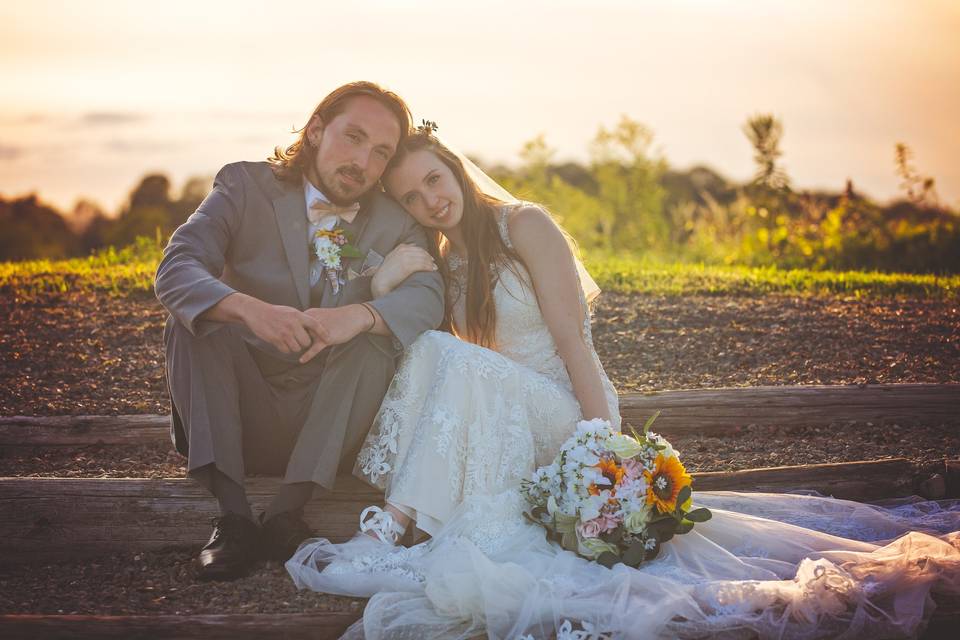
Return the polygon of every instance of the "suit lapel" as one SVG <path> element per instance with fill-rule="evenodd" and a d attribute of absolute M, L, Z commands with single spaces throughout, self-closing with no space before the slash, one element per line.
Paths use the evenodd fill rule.
<path fill-rule="evenodd" d="M 273 205 L 288 264 L 293 276 L 298 296 L 303 308 L 309 308 L 309 250 L 307 232 L 306 207 L 303 190 L 298 188 L 287 188 L 273 198 Z"/>

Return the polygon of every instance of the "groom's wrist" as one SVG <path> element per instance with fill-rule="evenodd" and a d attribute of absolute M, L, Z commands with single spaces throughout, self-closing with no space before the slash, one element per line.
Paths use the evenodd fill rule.
<path fill-rule="evenodd" d="M 251 311 L 255 305 L 263 303 L 255 298 L 240 292 L 234 292 L 223 298 L 208 310 L 201 314 L 200 319 L 209 321 L 247 324 Z"/>

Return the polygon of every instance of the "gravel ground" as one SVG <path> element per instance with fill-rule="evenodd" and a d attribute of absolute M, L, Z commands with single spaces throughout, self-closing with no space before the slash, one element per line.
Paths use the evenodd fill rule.
<path fill-rule="evenodd" d="M 316 593 L 311 591 L 298 592 L 281 564 L 277 562 L 261 563 L 248 577 L 230 582 L 204 582 L 196 579 L 195 559 L 200 545 L 195 548 L 143 553 L 121 553 L 92 560 L 86 559 L 52 565 L 18 565 L 5 568 L 0 575 L 0 613 L 135 615 L 164 614 L 289 613 L 316 613 L 328 611 L 361 611 L 364 600 Z"/>
<path fill-rule="evenodd" d="M 960 382 L 960 306 L 954 301 L 924 300 L 864 300 L 815 297 L 660 297 L 607 293 L 601 296 L 594 323 L 595 346 L 611 379 L 620 391 L 658 390 L 734 386 L 916 382 Z M 165 312 L 154 299 L 83 292 L 40 296 L 27 301 L 0 296 L 0 415 L 156 414 L 169 412 L 163 372 L 162 333 Z"/>

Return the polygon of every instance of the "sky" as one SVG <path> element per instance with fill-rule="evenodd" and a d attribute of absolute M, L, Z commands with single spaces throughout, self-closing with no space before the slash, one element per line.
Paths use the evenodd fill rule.
<path fill-rule="evenodd" d="M 587 161 L 590 142 L 600 126 L 612 127 L 623 114 L 646 125 L 654 133 L 654 150 L 678 170 L 704 163 L 732 180 L 748 180 L 754 172 L 752 150 L 741 128 L 751 115 L 770 112 L 784 122 L 783 163 L 796 189 L 842 189 L 849 177 L 858 190 L 884 203 L 900 192 L 893 160 L 897 141 L 911 146 L 918 171 L 935 179 L 942 202 L 960 205 L 960 0 L 589 0 L 455 2 L 428 0 L 323 1 L 171 0 L 164 2 L 33 0 L 0 4 L 0 195 L 10 197 L 32 192 L 63 210 L 83 196 L 114 212 L 145 172 L 164 171 L 178 188 L 191 175 L 211 175 L 229 161 L 264 159 L 276 144 L 288 144 L 322 97 L 345 81 L 374 80 L 406 98 L 416 117 L 436 121 L 445 139 L 481 161 L 516 165 L 523 143 L 542 133 L 560 161 Z"/>

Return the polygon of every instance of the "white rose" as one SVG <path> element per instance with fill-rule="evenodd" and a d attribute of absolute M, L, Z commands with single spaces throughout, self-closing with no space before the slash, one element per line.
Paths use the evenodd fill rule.
<path fill-rule="evenodd" d="M 610 437 L 607 442 L 607 447 L 622 459 L 627 459 L 632 458 L 637 455 L 643 450 L 643 446 L 633 438 L 624 434 L 618 433 Z"/>
<path fill-rule="evenodd" d="M 624 520 L 624 525 L 628 532 L 636 534 L 642 532 L 647 525 L 650 513 L 648 509 L 644 508 L 630 513 Z"/>

